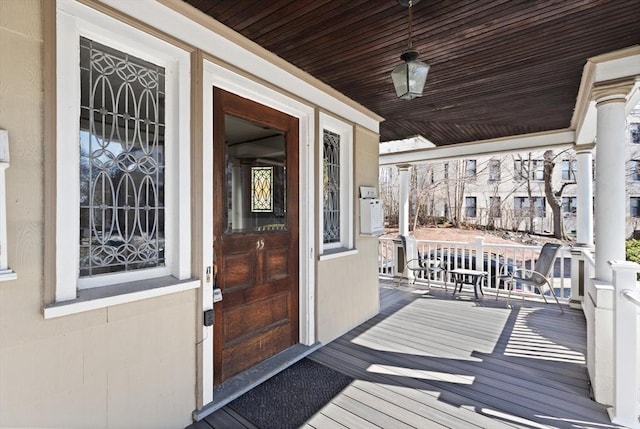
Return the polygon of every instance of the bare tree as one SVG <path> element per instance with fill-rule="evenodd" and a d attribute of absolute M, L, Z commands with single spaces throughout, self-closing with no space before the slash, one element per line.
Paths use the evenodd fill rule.
<path fill-rule="evenodd" d="M 559 189 L 553 191 L 552 179 L 557 157 L 566 152 L 566 150 L 561 152 L 556 156 L 552 150 L 548 150 L 544 152 L 544 190 L 547 201 L 552 211 L 553 223 L 553 237 L 560 239 L 566 239 L 564 228 L 562 213 L 562 195 L 564 190 L 567 185 L 576 183 L 573 175 L 572 160 L 568 160 L 570 164 L 568 169 L 570 177 L 568 181 L 563 180 Z"/>
<path fill-rule="evenodd" d="M 527 212 L 528 222 L 525 229 L 530 233 L 534 232 L 535 205 L 533 201 L 533 197 L 532 182 L 536 177 L 537 161 L 532 159 L 532 153 L 528 152 L 525 159 L 521 154 L 517 154 L 517 160 L 514 156 L 514 167 L 516 179 L 517 181 L 521 181 L 521 185 L 516 188 L 519 188 L 524 185 L 527 192 L 527 199 L 528 203 L 527 208 Z M 516 216 L 520 215 L 516 212 Z"/>
<path fill-rule="evenodd" d="M 399 180 L 396 167 L 379 167 L 379 196 L 383 203 L 383 207 L 385 218 L 391 223 L 397 223 L 399 214 L 398 189 L 399 189 L 398 180 Z"/>
<path fill-rule="evenodd" d="M 412 171 L 410 196 L 411 194 L 413 213 L 413 230 L 416 230 L 419 224 L 425 223 L 426 219 L 429 215 L 433 215 L 433 208 L 434 190 L 436 186 L 434 167 L 432 164 L 423 164 L 419 165 L 415 165 Z"/>

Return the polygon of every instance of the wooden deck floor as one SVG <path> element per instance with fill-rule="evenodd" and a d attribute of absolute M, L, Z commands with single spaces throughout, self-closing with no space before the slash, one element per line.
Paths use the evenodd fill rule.
<path fill-rule="evenodd" d="M 490 295 L 476 302 L 471 291 L 453 299 L 450 294 L 435 288 L 428 292 L 419 289 L 401 288 L 381 281 L 381 313 L 377 316 L 312 354 L 310 358 L 354 378 L 353 382 L 307 422 L 304 428 L 475 428 L 601 428 L 612 427 L 604 407 L 589 399 L 588 382 L 585 363 L 586 333 L 584 317 L 582 312 L 566 308 L 563 316 L 555 304 L 546 305 L 528 301 L 512 300 L 512 308 L 507 308 L 504 298 L 497 301 Z M 197 424 L 197 428 L 253 427 L 230 409 L 223 408 Z"/>

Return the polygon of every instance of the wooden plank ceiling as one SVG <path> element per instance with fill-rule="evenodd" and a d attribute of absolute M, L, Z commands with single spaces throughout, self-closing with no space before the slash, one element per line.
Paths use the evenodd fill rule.
<path fill-rule="evenodd" d="M 381 126 L 381 141 L 400 139 L 420 134 L 438 145 L 442 145 L 551 130 L 569 128 L 584 65 L 589 57 L 640 44 L 640 26 L 638 0 L 467 0 L 447 1 L 423 0 L 413 7 L 413 45 L 420 53 L 420 59 L 431 65 L 423 97 L 409 101 L 396 99 L 389 72 L 400 62 L 399 56 L 407 47 L 407 8 L 391 0 L 183 0 L 317 78 L 386 119 Z"/>

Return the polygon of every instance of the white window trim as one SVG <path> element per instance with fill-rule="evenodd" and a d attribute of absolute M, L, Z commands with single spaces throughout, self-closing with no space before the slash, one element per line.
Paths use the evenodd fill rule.
<path fill-rule="evenodd" d="M 72 305 L 83 300 L 82 291 L 88 288 L 141 281 L 153 278 L 175 279 L 174 284 L 170 281 L 154 282 L 149 288 L 157 289 L 159 284 L 163 284 L 168 294 L 173 286 L 190 277 L 190 262 L 191 258 L 190 239 L 191 229 L 190 214 L 190 56 L 188 52 L 88 7 L 71 0 L 58 0 L 56 18 L 56 135 L 56 154 L 55 177 L 58 188 L 56 193 L 55 298 L 56 303 L 67 301 Z M 168 245 L 166 249 L 166 267 L 132 272 L 98 276 L 94 279 L 79 279 L 79 132 L 80 92 L 79 46 L 80 35 L 159 65 L 165 67 L 166 103 L 165 110 L 167 142 L 177 142 L 166 146 L 165 195 L 166 216 L 165 238 Z M 86 305 L 81 305 L 77 311 L 85 311 Z M 45 316 L 52 313 L 45 308 Z M 198 287 L 189 282 L 190 287 Z"/>
<path fill-rule="evenodd" d="M 6 187 L 5 170 L 10 166 L 9 148 L 8 131 L 4 130 L 0 130 L 0 281 L 14 280 L 17 279 L 17 274 L 8 268 L 7 245 L 6 198 Z"/>
<path fill-rule="evenodd" d="M 313 237 L 315 233 L 315 199 L 312 192 L 315 174 L 315 163 L 313 145 L 315 130 L 315 112 L 313 108 L 256 81 L 229 70 L 206 59 L 203 63 L 203 160 L 213 159 L 213 87 L 217 87 L 298 118 L 299 128 L 299 263 L 299 343 L 310 346 L 315 343 L 315 274 Z M 213 384 L 213 327 L 205 327 L 203 334 L 202 349 L 202 384 L 206 386 Z M 213 225 L 211 221 L 203 224 L 202 256 L 204 260 L 212 260 Z M 203 161 L 203 177 L 202 190 L 205 195 L 212 195 L 213 171 L 212 163 Z M 210 309 L 213 300 L 212 287 L 202 287 L 202 310 Z M 204 199 L 202 219 L 213 219 L 214 213 L 211 199 Z M 212 399 L 212 390 L 206 390 L 203 394 L 203 403 L 209 403 Z"/>
<path fill-rule="evenodd" d="M 319 132 L 318 139 L 319 143 L 318 166 L 319 174 L 323 175 L 323 152 L 324 130 L 338 134 L 340 138 L 340 204 L 341 209 L 340 224 L 341 237 L 339 243 L 324 244 L 322 227 L 324 223 L 323 194 L 322 188 L 318 193 L 318 222 L 321 227 L 319 242 L 319 254 L 321 260 L 354 254 L 354 236 L 353 232 L 354 224 L 354 185 L 353 173 L 354 169 L 353 154 L 353 127 L 349 124 L 336 118 L 320 112 L 319 117 Z"/>

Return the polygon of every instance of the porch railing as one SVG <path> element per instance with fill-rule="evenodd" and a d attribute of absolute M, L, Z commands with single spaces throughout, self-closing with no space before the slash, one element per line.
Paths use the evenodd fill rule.
<path fill-rule="evenodd" d="M 418 240 L 418 249 L 421 254 L 439 258 L 445 263 L 448 271 L 458 268 L 480 269 L 488 273 L 486 288 L 496 291 L 505 287 L 499 280 L 500 270 L 504 268 L 511 270 L 516 267 L 533 268 L 542 247 L 540 246 L 490 244 L 484 243 L 484 239 L 480 237 L 471 242 L 461 242 L 422 240 Z M 392 238 L 380 238 L 379 243 L 378 268 L 380 277 L 397 278 L 403 275 L 404 263 L 404 256 L 400 239 Z M 562 247 L 554 265 L 551 282 L 559 299 L 568 299 L 571 291 L 571 255 L 569 247 Z M 443 285 L 445 281 L 451 282 L 450 275 L 447 271 L 431 273 L 431 283 Z M 428 281 L 422 272 L 415 279 L 418 284 Z M 483 255 L 479 259 L 476 255 Z"/>
<path fill-rule="evenodd" d="M 612 422 L 634 429 L 640 428 L 640 368 L 640 356 L 639 351 L 640 345 L 638 325 L 638 321 L 640 306 L 640 288 L 637 281 L 637 276 L 640 269 L 640 265 L 632 262 L 622 261 L 624 262 L 609 261 L 613 272 L 613 314 L 614 387 L 613 406 L 608 410 Z"/>

